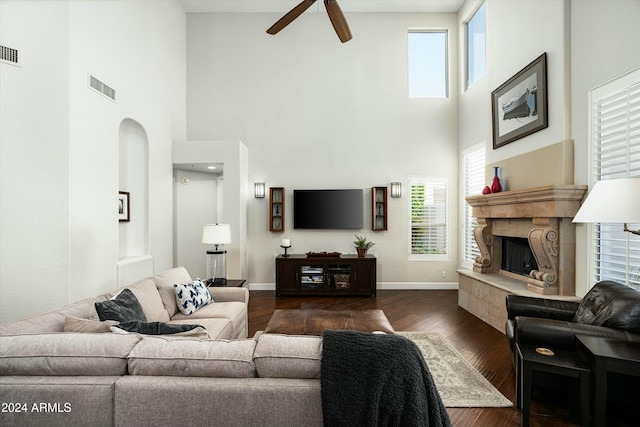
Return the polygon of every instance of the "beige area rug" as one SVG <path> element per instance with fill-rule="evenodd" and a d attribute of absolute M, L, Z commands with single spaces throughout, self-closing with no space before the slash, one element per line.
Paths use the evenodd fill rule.
<path fill-rule="evenodd" d="M 426 361 L 442 400 L 446 407 L 510 407 L 514 404 L 504 396 L 451 345 L 444 337 L 436 333 L 414 332 L 396 332 L 396 334 L 405 336 L 415 342 L 420 349 Z"/>

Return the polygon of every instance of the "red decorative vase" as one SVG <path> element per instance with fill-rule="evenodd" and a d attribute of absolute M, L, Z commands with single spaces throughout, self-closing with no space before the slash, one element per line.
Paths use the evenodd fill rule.
<path fill-rule="evenodd" d="M 498 193 L 502 191 L 502 188 L 498 174 L 498 167 L 494 167 L 495 173 L 491 187 L 492 194 L 493 193 Z"/>

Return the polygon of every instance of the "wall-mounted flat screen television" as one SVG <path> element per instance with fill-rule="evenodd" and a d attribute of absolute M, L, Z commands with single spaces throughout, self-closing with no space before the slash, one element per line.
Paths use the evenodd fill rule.
<path fill-rule="evenodd" d="M 294 216 L 293 214 L 294 229 L 363 229 L 363 189 L 339 189 L 337 190 L 294 190 L 293 204 Z"/>

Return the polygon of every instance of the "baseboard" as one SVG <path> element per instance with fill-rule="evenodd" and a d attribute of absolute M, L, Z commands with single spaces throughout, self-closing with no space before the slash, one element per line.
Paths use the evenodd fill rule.
<path fill-rule="evenodd" d="M 247 288 L 248 286 L 249 290 L 266 290 L 275 291 L 275 283 L 254 283 L 248 282 Z"/>
<path fill-rule="evenodd" d="M 377 282 L 377 289 L 384 290 L 458 290 L 458 282 Z"/>
<path fill-rule="evenodd" d="M 458 282 L 377 282 L 377 289 L 382 290 L 458 290 Z M 253 283 L 249 282 L 247 286 L 250 290 L 266 290 L 275 291 L 275 283 Z"/>

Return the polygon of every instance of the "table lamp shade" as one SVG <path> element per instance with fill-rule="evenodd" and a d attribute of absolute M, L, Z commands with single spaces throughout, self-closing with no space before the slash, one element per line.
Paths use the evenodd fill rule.
<path fill-rule="evenodd" d="M 231 242 L 230 224 L 208 224 L 203 226 L 202 243 L 207 244 L 215 244 L 215 245 L 232 243 Z"/>
<path fill-rule="evenodd" d="M 576 223 L 629 223 L 636 224 L 640 223 L 640 177 L 630 178 L 606 180 L 598 181 L 586 198 L 573 220 Z"/>
<path fill-rule="evenodd" d="M 213 286 L 226 286 L 226 250 L 219 250 L 218 245 L 231 243 L 230 224 L 208 224 L 203 226 L 202 244 L 215 244 L 215 250 L 211 251 L 207 251 L 207 278 Z"/>

